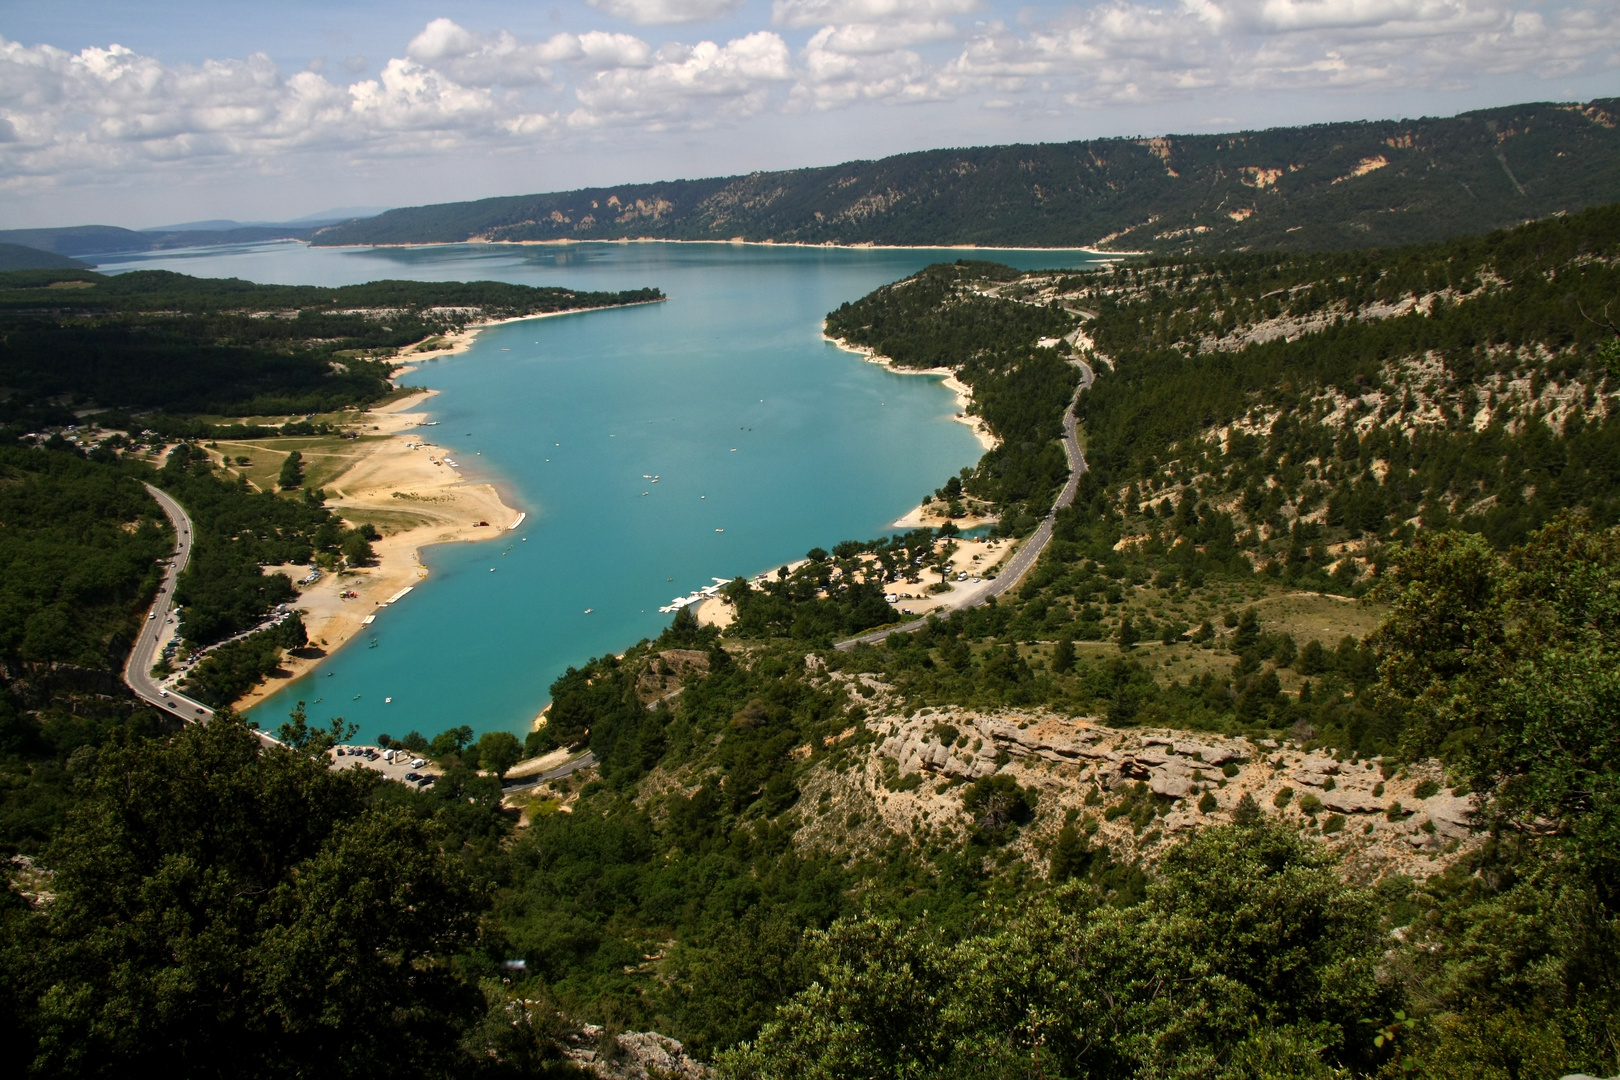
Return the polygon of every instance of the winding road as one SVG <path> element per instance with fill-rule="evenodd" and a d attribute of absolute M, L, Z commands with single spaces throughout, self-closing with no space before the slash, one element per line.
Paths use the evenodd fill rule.
<path fill-rule="evenodd" d="M 575 772 L 588 768 L 596 764 L 594 753 L 587 750 L 584 754 L 555 768 L 542 773 L 513 780 L 502 780 L 503 792 L 508 793 L 537 786 L 548 781 L 570 775 Z"/>
<path fill-rule="evenodd" d="M 1080 395 L 1092 386 L 1096 377 L 1093 368 L 1076 357 L 1072 362 L 1081 370 L 1081 379 L 1063 418 L 1063 443 L 1070 470 L 1069 477 L 1050 510 L 1032 535 L 1024 542 L 1000 571 L 988 589 L 956 603 L 947 603 L 926 617 L 903 624 L 871 631 L 837 643 L 835 648 L 846 651 L 861 643 L 876 644 L 896 632 L 913 632 L 925 626 L 929 618 L 983 604 L 990 597 L 1002 595 L 1016 586 L 1039 558 L 1051 539 L 1057 511 L 1072 505 L 1087 465 L 1078 437 L 1075 411 Z"/>
<path fill-rule="evenodd" d="M 172 691 L 167 691 L 149 674 L 157 658 L 158 646 L 163 629 L 175 619 L 173 599 L 175 583 L 189 561 L 194 533 L 189 517 L 179 503 L 166 493 L 150 484 L 145 484 L 147 490 L 159 504 L 175 529 L 177 544 L 176 550 L 168 565 L 152 609 L 131 651 L 123 673 L 124 680 L 140 698 L 180 719 L 190 722 L 204 722 L 213 717 L 213 710 L 199 702 Z"/>

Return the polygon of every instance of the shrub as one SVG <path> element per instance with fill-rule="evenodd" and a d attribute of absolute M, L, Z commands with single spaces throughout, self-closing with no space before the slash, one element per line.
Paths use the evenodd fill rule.
<path fill-rule="evenodd" d="M 1320 799 L 1312 793 L 1308 793 L 1300 797 L 1299 804 L 1301 810 L 1308 815 L 1314 816 L 1324 807 Z"/>
<path fill-rule="evenodd" d="M 1433 780 L 1424 780 L 1418 784 L 1414 792 L 1414 797 L 1420 800 L 1427 800 L 1440 792 L 1440 787 L 1439 783 Z"/>
<path fill-rule="evenodd" d="M 988 843 L 1000 843 L 1009 838 L 1014 828 L 1033 819 L 1036 794 L 1020 787 L 1010 775 L 992 775 L 980 779 L 966 789 L 963 798 L 963 808 L 975 819 L 979 838 Z"/>
<path fill-rule="evenodd" d="M 1207 815 L 1217 809 L 1218 805 L 1218 801 L 1212 793 L 1205 792 L 1199 800 L 1197 804 L 1198 810 L 1202 813 Z"/>
<path fill-rule="evenodd" d="M 1280 809 L 1288 805 L 1293 795 L 1293 790 L 1289 787 L 1282 787 L 1275 795 L 1273 799 L 1274 806 Z"/>
<path fill-rule="evenodd" d="M 1335 813 L 1328 816 L 1324 821 L 1322 825 L 1322 831 L 1324 835 L 1329 835 L 1337 833 L 1344 829 L 1346 822 L 1345 815 Z"/>

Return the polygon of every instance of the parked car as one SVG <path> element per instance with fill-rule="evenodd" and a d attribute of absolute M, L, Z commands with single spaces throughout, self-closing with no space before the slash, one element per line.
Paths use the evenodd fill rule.
<path fill-rule="evenodd" d="M 426 765 L 425 759 L 419 758 L 413 758 L 410 764 L 413 769 L 420 769 Z"/>
<path fill-rule="evenodd" d="M 413 771 L 406 774 L 405 779 L 409 782 L 415 783 L 422 778 L 420 774 Z"/>

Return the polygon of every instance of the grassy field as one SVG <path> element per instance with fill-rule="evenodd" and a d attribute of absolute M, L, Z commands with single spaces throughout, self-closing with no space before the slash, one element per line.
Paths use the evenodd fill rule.
<path fill-rule="evenodd" d="M 231 474 L 246 476 L 250 484 L 262 490 L 273 490 L 285 459 L 295 450 L 302 454 L 306 489 L 329 488 L 332 482 L 368 452 L 378 439 L 366 436 L 355 439 L 345 439 L 339 436 L 291 436 L 237 441 L 224 439 L 208 446 L 222 456 Z M 246 465 L 238 464 L 240 457 L 249 459 Z"/>
<path fill-rule="evenodd" d="M 1117 608 L 1137 618 L 1147 613 L 1157 619 L 1179 618 L 1195 627 L 1207 618 L 1220 630 L 1226 612 L 1237 614 L 1253 606 L 1266 633 L 1289 633 L 1299 648 L 1314 639 L 1331 651 L 1345 635 L 1360 641 L 1376 628 L 1387 611 L 1383 606 L 1360 600 L 1286 589 L 1256 582 L 1251 585 L 1218 586 L 1199 590 L 1179 601 L 1170 599 L 1170 592 L 1139 587 L 1128 603 Z M 1155 640 L 1144 640 L 1123 654 L 1116 640 L 1074 642 L 1076 657 L 1082 661 L 1106 660 L 1124 655 L 1150 669 L 1161 686 L 1175 680 L 1183 682 L 1206 672 L 1221 675 L 1230 671 L 1233 658 L 1229 651 L 1184 641 L 1170 646 Z M 1020 654 L 1030 661 L 1046 662 L 1054 645 L 1042 642 L 1018 646 Z M 1302 679 L 1292 668 L 1277 671 L 1285 692 L 1296 692 Z"/>

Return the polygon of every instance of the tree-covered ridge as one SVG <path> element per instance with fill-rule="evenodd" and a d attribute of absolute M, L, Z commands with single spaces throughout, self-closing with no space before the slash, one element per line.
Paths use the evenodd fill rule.
<path fill-rule="evenodd" d="M 484 320 L 661 300 L 656 288 L 610 293 L 486 283 L 384 281 L 335 288 L 262 285 L 236 279 L 202 279 L 165 271 L 138 271 L 110 277 L 86 271 L 21 271 L 0 275 L 0 382 L 12 392 L 0 406 L 0 424 L 15 426 L 66 422 L 68 405 L 192 415 L 269 416 L 329 411 L 376 401 L 389 391 L 390 360 L 403 349 Z"/>
<path fill-rule="evenodd" d="M 1620 199 L 1620 102 L 1608 98 L 1581 105 L 1538 103 L 1476 111 L 1452 117 L 1328 124 L 1238 133 L 935 150 L 837 166 L 511 197 L 401 209 L 316 231 L 315 244 L 350 244 L 613 239 L 744 240 L 802 243 L 1070 247 L 1096 245 L 1136 251 L 1331 250 L 1384 246 L 1470 234 Z"/>
<path fill-rule="evenodd" d="M 1075 315 L 1059 303 L 1035 304 L 997 294 L 1000 286 L 1021 276 L 1006 266 L 982 261 L 960 260 L 953 264 L 936 264 L 828 314 L 824 329 L 829 336 L 887 358 L 900 368 L 947 368 L 974 391 L 971 408 L 1000 443 L 956 481 L 969 497 L 984 501 L 1019 531 L 1046 511 L 1069 474 L 1066 458 L 1056 440 L 1061 434 L 1061 419 L 1080 376 L 1067 358 L 1072 348 L 1063 338 L 1076 327 Z"/>

